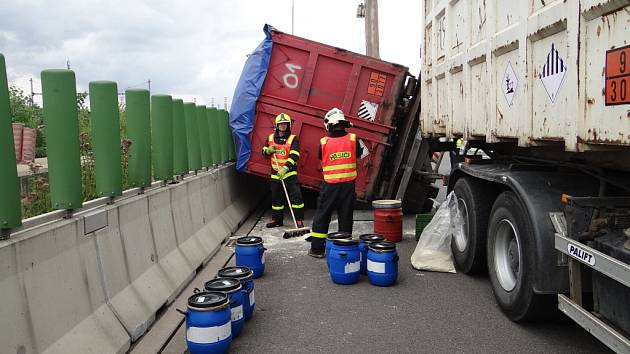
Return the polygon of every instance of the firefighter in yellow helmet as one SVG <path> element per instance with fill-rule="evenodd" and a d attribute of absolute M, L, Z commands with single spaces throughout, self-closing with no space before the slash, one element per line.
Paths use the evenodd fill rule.
<path fill-rule="evenodd" d="M 283 222 L 285 198 L 284 192 L 280 180 L 284 181 L 295 216 L 298 228 L 303 227 L 304 209 L 304 203 L 302 197 L 297 175 L 297 162 L 300 156 L 298 138 L 293 134 L 291 134 L 291 117 L 285 113 L 280 113 L 275 119 L 275 127 L 274 132 L 269 135 L 266 143 L 262 150 L 263 156 L 270 157 L 271 173 L 271 180 L 270 185 L 272 197 L 272 221 L 266 224 L 267 228 L 282 226 Z"/>

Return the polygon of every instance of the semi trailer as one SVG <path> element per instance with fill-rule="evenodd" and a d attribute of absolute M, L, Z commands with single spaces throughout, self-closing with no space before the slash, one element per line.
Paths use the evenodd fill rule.
<path fill-rule="evenodd" d="M 417 132 L 418 146 L 428 146 L 441 139 L 462 139 L 465 143 L 461 153 L 451 153 L 452 169 L 448 178 L 448 189 L 455 192 L 464 221 L 463 232 L 451 242 L 457 270 L 467 274 L 488 273 L 496 301 L 507 317 L 517 322 L 549 319 L 561 311 L 579 324 L 616 352 L 630 352 L 630 90 L 630 1 L 606 0 L 567 0 L 547 1 L 425 0 L 422 50 L 420 128 Z"/>
<path fill-rule="evenodd" d="M 271 167 L 259 152 L 273 128 L 273 117 L 284 111 L 295 120 L 291 131 L 301 139 L 300 182 L 304 187 L 319 190 L 323 182 L 317 155 L 319 138 L 325 135 L 323 116 L 331 107 L 340 107 L 351 121 L 365 151 L 358 165 L 357 199 L 367 201 L 386 198 L 402 199 L 404 210 L 417 213 L 428 210 L 437 191 L 433 183 L 441 177 L 456 195 L 465 225 L 451 243 L 456 269 L 466 274 L 488 273 L 497 303 L 507 317 L 516 322 L 548 320 L 558 314 L 558 309 L 617 352 L 630 352 L 630 91 L 630 0 L 563 0 L 549 1 L 425 0 L 420 72 L 416 79 L 405 67 L 287 34 L 265 25 L 266 38 L 248 58 L 235 92 L 230 117 L 237 153 L 237 170 L 267 177 Z M 437 172 L 442 157 L 449 154 L 451 163 L 450 175 L 440 176 Z"/>

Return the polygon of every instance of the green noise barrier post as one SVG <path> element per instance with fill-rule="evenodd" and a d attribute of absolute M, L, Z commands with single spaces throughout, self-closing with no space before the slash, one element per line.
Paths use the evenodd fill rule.
<path fill-rule="evenodd" d="M 179 175 L 185 175 L 189 171 L 188 166 L 187 141 L 186 121 L 184 114 L 184 104 L 182 99 L 173 99 L 173 137 L 174 159 L 173 166 L 174 174 Z"/>
<path fill-rule="evenodd" d="M 94 81 L 89 83 L 90 112 L 90 117 L 92 137 L 92 144 L 94 156 L 96 180 L 96 187 L 98 195 L 102 197 L 105 196 L 111 198 L 122 195 L 122 173 L 120 139 L 120 120 L 118 108 L 117 87 L 116 83 L 111 81 Z"/>
<path fill-rule="evenodd" d="M 201 169 L 201 155 L 197 120 L 196 113 L 196 107 L 195 103 L 187 102 L 184 105 L 184 113 L 186 122 L 187 142 L 187 146 L 189 169 L 191 171 L 196 171 Z"/>
<path fill-rule="evenodd" d="M 43 114 L 47 146 L 48 170 L 52 207 L 56 209 L 79 209 L 82 205 L 82 190 L 78 116 L 77 109 L 77 98 L 75 74 L 72 70 L 56 69 L 42 71 L 41 76 L 43 104 Z"/>
<path fill-rule="evenodd" d="M 153 169 L 154 179 L 165 181 L 172 179 L 173 175 L 173 119 L 172 97 L 169 95 L 151 95 L 151 102 L 152 137 L 153 159 Z"/>
<path fill-rule="evenodd" d="M 0 187 L 0 239 L 5 239 L 9 237 L 9 229 L 21 226 L 21 211 L 20 192 L 16 166 L 15 149 L 12 130 L 10 104 L 5 61 L 4 56 L 0 53 Z"/>
<path fill-rule="evenodd" d="M 128 89 L 125 93 L 126 134 L 130 142 L 128 154 L 128 180 L 131 186 L 145 188 L 151 186 L 151 147 L 150 143 L 151 139 L 150 104 L 150 92 L 145 89 Z"/>
<path fill-rule="evenodd" d="M 222 110 L 218 110 L 218 122 L 220 134 L 221 157 L 221 163 L 225 163 L 228 159 L 228 151 L 227 146 L 228 142 L 227 131 L 225 116 L 225 111 L 221 109 Z"/>
<path fill-rule="evenodd" d="M 220 135 L 221 135 L 219 122 L 218 121 L 218 110 L 214 107 L 210 107 L 208 111 L 209 113 L 209 124 L 210 126 L 213 161 L 214 164 L 221 164 L 221 156 Z"/>
<path fill-rule="evenodd" d="M 196 107 L 197 111 L 197 118 L 200 141 L 200 146 L 202 166 L 204 167 L 208 167 L 212 165 L 212 161 L 210 141 L 209 134 L 209 128 L 206 110 L 206 106 L 202 105 L 199 105 Z"/>

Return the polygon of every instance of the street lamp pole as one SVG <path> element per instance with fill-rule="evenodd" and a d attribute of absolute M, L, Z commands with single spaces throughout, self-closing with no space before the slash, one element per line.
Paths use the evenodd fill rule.
<path fill-rule="evenodd" d="M 295 0 L 292 0 L 292 12 L 291 21 L 292 19 L 291 28 L 291 33 L 293 36 L 294 32 L 294 8 Z"/>

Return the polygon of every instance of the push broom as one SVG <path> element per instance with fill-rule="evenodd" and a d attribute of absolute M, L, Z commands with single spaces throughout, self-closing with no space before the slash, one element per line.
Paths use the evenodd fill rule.
<path fill-rule="evenodd" d="M 291 229 L 284 232 L 283 238 L 286 239 L 294 237 L 298 237 L 310 233 L 310 228 L 306 227 L 299 228 L 297 223 L 291 203 L 283 178 L 280 178 L 280 182 L 281 182 L 287 203 L 289 207 L 293 222 L 294 222 L 295 229 Z M 280 169 L 278 165 L 277 161 L 273 160 L 275 165 L 278 170 Z"/>

